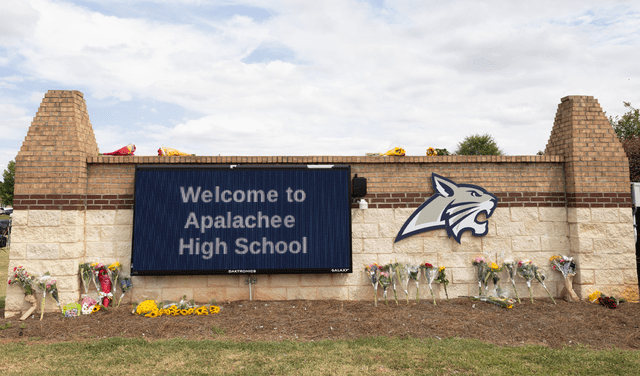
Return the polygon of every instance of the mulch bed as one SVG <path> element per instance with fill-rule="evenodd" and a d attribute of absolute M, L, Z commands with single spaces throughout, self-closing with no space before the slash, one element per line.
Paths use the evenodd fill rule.
<path fill-rule="evenodd" d="M 22 342 L 45 343 L 98 339 L 110 337 L 143 338 L 150 340 L 181 338 L 197 340 L 270 341 L 294 340 L 304 341 L 334 340 L 381 336 L 405 338 L 472 338 L 502 346 L 540 345 L 556 348 L 581 344 L 597 349 L 609 348 L 640 349 L 640 303 L 623 303 L 616 309 L 609 309 L 601 305 L 587 302 L 570 303 L 559 300 L 555 306 L 550 299 L 536 299 L 534 304 L 524 301 L 510 309 L 465 298 L 457 298 L 450 301 L 438 301 L 435 307 L 431 301 L 411 302 L 408 306 L 405 300 L 398 306 L 392 301 L 387 307 L 381 301 L 376 308 L 369 301 L 239 301 L 220 304 L 220 313 L 207 316 L 167 316 L 148 318 L 132 314 L 132 306 L 125 306 L 75 318 L 64 318 L 60 314 L 46 313 L 43 320 L 39 321 L 39 314 L 24 321 L 23 329 L 17 317 L 6 319 L 0 309 L 0 328 L 10 321 L 11 327 L 0 331 L 0 343 Z"/>

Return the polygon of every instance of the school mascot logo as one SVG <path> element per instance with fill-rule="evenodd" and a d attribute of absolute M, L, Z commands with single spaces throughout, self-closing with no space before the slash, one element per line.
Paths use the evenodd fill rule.
<path fill-rule="evenodd" d="M 453 237 L 459 244 L 463 231 L 471 231 L 474 236 L 485 236 L 488 231 L 487 221 L 479 222 L 477 218 L 480 213 L 484 212 L 487 219 L 493 214 L 498 198 L 481 187 L 469 184 L 457 184 L 451 180 L 432 173 L 432 186 L 436 193 L 420 206 L 409 218 L 404 224 L 396 237 L 395 242 L 416 234 L 437 229 L 446 229 L 448 237 Z"/>

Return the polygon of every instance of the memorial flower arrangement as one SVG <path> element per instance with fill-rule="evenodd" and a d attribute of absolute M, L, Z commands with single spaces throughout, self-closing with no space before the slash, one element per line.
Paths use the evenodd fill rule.
<path fill-rule="evenodd" d="M 392 265 L 388 264 L 383 266 L 380 269 L 379 278 L 379 282 L 383 289 L 383 295 L 385 303 L 385 305 L 388 305 L 387 298 L 387 288 L 391 286 L 392 282 L 391 266 Z"/>
<path fill-rule="evenodd" d="M 120 263 L 116 261 L 107 267 L 109 278 L 110 276 L 112 288 L 111 293 L 115 294 L 118 284 L 118 280 L 120 276 L 121 270 L 121 265 Z"/>
<path fill-rule="evenodd" d="M 81 312 L 83 315 L 87 315 L 93 313 L 94 309 L 94 308 L 97 304 L 97 301 L 92 298 L 88 296 L 84 296 L 81 302 Z"/>
<path fill-rule="evenodd" d="M 61 311 L 63 314 L 63 310 L 60 303 L 59 298 L 57 284 L 55 279 L 54 279 L 47 281 L 46 288 L 46 292 L 48 292 L 56 302 L 56 303 L 58 307 Z"/>
<path fill-rule="evenodd" d="M 491 265 L 488 270 L 487 275 L 487 280 L 491 280 L 493 283 L 494 295 L 496 296 L 500 296 L 502 295 L 500 289 L 498 285 L 498 283 L 500 279 L 500 273 L 502 272 L 503 268 L 497 264 L 493 262 L 492 261 Z"/>
<path fill-rule="evenodd" d="M 545 275 L 543 270 L 539 268 L 536 267 L 535 272 L 535 278 L 540 282 L 550 298 L 552 299 L 553 303 L 557 305 L 557 304 L 545 285 L 544 280 L 546 279 L 546 275 Z"/>
<path fill-rule="evenodd" d="M 489 296 L 480 296 L 478 297 L 469 297 L 473 300 L 476 300 L 490 303 L 501 306 L 501 307 L 509 309 L 512 309 L 515 302 L 515 300 L 511 299 Z"/>
<path fill-rule="evenodd" d="M 531 288 L 531 282 L 536 276 L 536 272 L 537 266 L 533 265 L 531 261 L 527 260 L 523 261 L 522 260 L 518 262 L 517 270 L 517 274 L 521 277 L 526 281 L 532 305 L 533 303 L 533 298 Z"/>
<path fill-rule="evenodd" d="M 407 267 L 409 274 L 409 278 L 415 282 L 416 286 L 416 303 L 419 303 L 419 284 L 420 270 L 420 266 L 416 265 L 408 265 Z"/>
<path fill-rule="evenodd" d="M 174 303 L 168 303 L 163 306 L 162 304 L 158 305 L 159 304 L 152 300 L 146 300 L 138 304 L 134 312 L 139 315 L 152 318 L 163 316 L 200 315 L 206 315 L 220 313 L 220 307 L 213 305 L 204 305 L 196 308 L 194 301 L 187 301 L 185 295 L 180 302 Z"/>
<path fill-rule="evenodd" d="M 572 257 L 554 255 L 549 259 L 552 269 L 561 272 L 563 276 L 566 290 L 573 301 L 579 301 L 579 298 L 575 292 L 572 287 L 573 279 L 576 273 L 576 265 L 573 261 Z"/>
<path fill-rule="evenodd" d="M 515 280 L 515 278 L 517 274 L 517 269 L 518 265 L 515 261 L 511 260 L 507 260 L 503 262 L 503 268 L 507 270 L 509 278 L 512 284 L 514 292 L 516 296 L 518 303 L 521 303 L 516 287 Z"/>
<path fill-rule="evenodd" d="M 598 290 L 596 290 L 590 294 L 589 294 L 588 298 L 590 302 L 598 302 L 599 304 L 611 309 L 615 309 L 621 303 L 627 300 L 620 298 L 616 298 L 613 296 L 606 296 Z"/>
<path fill-rule="evenodd" d="M 94 283 L 98 291 L 99 296 L 99 300 L 102 306 L 107 307 L 109 306 L 109 302 L 113 299 L 112 286 L 109 269 L 102 263 L 93 263 Z"/>
<path fill-rule="evenodd" d="M 17 266 L 19 267 L 14 267 L 13 272 L 13 277 L 8 278 L 8 285 L 12 285 L 17 284 L 21 287 L 25 295 L 33 295 L 35 291 L 34 288 L 34 277 L 29 274 L 23 266 Z"/>
<path fill-rule="evenodd" d="M 45 307 L 45 301 L 47 293 L 47 285 L 51 278 L 50 274 L 47 270 L 42 276 L 35 280 L 36 284 L 43 293 L 43 296 L 41 306 L 41 313 L 40 320 L 44 319 L 43 318 L 44 311 Z"/>
<path fill-rule="evenodd" d="M 79 272 L 82 282 L 85 293 L 86 294 L 88 294 L 89 286 L 91 282 L 94 277 L 93 270 L 93 268 L 90 263 L 82 263 L 80 264 L 79 265 Z"/>
<path fill-rule="evenodd" d="M 447 285 L 451 282 L 447 279 L 445 268 L 446 267 L 442 266 L 440 267 L 439 267 L 435 281 L 442 284 L 444 288 L 446 299 L 448 302 L 449 300 L 447 289 Z"/>
<path fill-rule="evenodd" d="M 120 286 L 122 293 L 118 301 L 117 307 L 119 307 L 122 299 L 125 295 L 125 293 L 129 291 L 132 287 L 132 284 L 131 279 L 132 278 L 124 276 L 120 281 Z"/>
<path fill-rule="evenodd" d="M 482 295 L 482 285 L 485 284 L 486 286 L 487 279 L 488 267 L 484 258 L 480 257 L 476 257 L 473 262 L 476 269 L 476 276 L 478 281 L 479 291 L 479 295 Z"/>
<path fill-rule="evenodd" d="M 405 265 L 397 262 L 393 264 L 394 275 L 398 282 L 403 288 L 405 292 L 407 301 L 407 305 L 409 304 L 409 300 L 408 285 L 410 279 L 406 264 Z"/>
<path fill-rule="evenodd" d="M 377 306 L 377 298 L 378 276 L 378 271 L 379 267 L 378 267 L 377 263 L 373 263 L 365 267 L 365 270 L 372 286 L 374 291 L 374 306 Z"/>
<path fill-rule="evenodd" d="M 432 290 L 432 283 L 435 279 L 438 273 L 437 272 L 434 268 L 432 264 L 428 263 L 424 263 L 422 266 L 426 281 L 427 281 L 434 305 L 436 305 L 436 302 L 435 297 Z"/>

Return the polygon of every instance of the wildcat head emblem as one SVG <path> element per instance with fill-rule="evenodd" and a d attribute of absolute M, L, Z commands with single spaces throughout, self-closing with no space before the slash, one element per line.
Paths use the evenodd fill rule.
<path fill-rule="evenodd" d="M 448 237 L 453 237 L 459 244 L 463 231 L 471 231 L 474 236 L 483 236 L 487 234 L 488 230 L 487 222 L 479 222 L 476 217 L 483 211 L 487 219 L 492 215 L 497 203 L 498 198 L 481 187 L 469 184 L 457 184 L 448 179 L 433 173 L 432 178 L 432 185 L 436 193 L 420 206 L 409 218 L 401 228 L 396 238 L 395 242 L 419 233 L 439 229 L 446 229 Z"/>

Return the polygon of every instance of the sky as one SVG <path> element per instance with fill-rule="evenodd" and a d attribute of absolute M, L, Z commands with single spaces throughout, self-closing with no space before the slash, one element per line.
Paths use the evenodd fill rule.
<path fill-rule="evenodd" d="M 473 134 L 490 134 L 506 155 L 533 155 L 546 147 L 560 99 L 568 95 L 594 95 L 609 117 L 624 114 L 623 100 L 640 107 L 640 1 L 512 1 L 258 0 L 236 1 L 176 0 L 1 0 L 0 5 L 0 172 L 17 154 L 46 90 L 80 90 L 84 96 L 100 152 L 111 152 L 132 142 L 137 146 L 136 155 L 155 155 L 161 145 L 197 155 L 335 155 L 358 156 L 402 146 L 410 156 L 424 156 L 428 147 L 456 150 L 458 143 Z"/>

